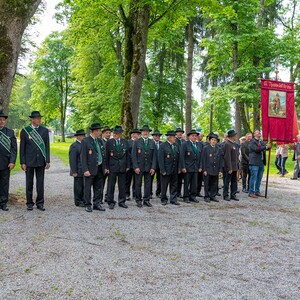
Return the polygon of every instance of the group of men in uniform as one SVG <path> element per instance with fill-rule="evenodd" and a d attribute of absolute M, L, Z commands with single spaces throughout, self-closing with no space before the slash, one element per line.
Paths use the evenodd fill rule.
<path fill-rule="evenodd" d="M 122 208 L 128 208 L 126 201 L 134 198 L 138 207 L 152 207 L 153 187 L 154 176 L 156 176 L 156 187 L 155 194 L 161 201 L 162 205 L 172 204 L 179 205 L 178 198 L 183 198 L 184 203 L 199 202 L 198 197 L 202 197 L 201 188 L 204 180 L 204 202 L 219 201 L 215 196 L 219 196 L 219 173 L 223 172 L 223 199 L 227 201 L 234 200 L 238 201 L 237 195 L 237 178 L 239 146 L 236 142 L 236 131 L 228 130 L 227 137 L 221 144 L 217 133 L 210 133 L 204 142 L 202 132 L 192 130 L 187 133 L 187 139 L 183 138 L 184 130 L 177 128 L 166 133 L 166 141 L 160 141 L 162 135 L 159 130 L 155 130 L 150 138 L 151 129 L 146 124 L 140 129 L 134 129 L 130 131 L 131 139 L 127 140 L 122 137 L 123 128 L 118 125 L 111 129 L 107 126 L 101 127 L 99 123 L 95 123 L 90 126 L 90 134 L 86 137 L 86 132 L 81 129 L 75 132 L 76 141 L 69 148 L 70 175 L 74 177 L 74 201 L 76 206 L 84 207 L 87 212 L 95 210 L 104 211 L 103 202 L 107 202 L 110 209 L 114 209 L 116 202 Z M 37 209 L 44 211 L 44 178 L 45 170 L 50 168 L 50 158 L 49 133 L 48 129 L 40 125 L 42 117 L 38 111 L 33 111 L 30 116 L 31 124 L 22 129 L 20 136 L 20 161 L 22 170 L 26 172 L 26 204 L 29 211 L 36 205 Z M 13 131 L 5 127 L 8 116 L 0 111 L 0 186 L 0 208 L 6 212 L 7 208 L 10 170 L 14 168 L 17 155 L 17 145 L 15 136 Z M 260 139 L 260 132 L 255 130 L 255 138 L 250 142 L 249 151 L 251 176 L 249 190 L 249 197 L 260 197 L 260 183 L 263 171 L 263 153 L 272 146 L 263 143 Z M 33 201 L 33 189 L 34 175 L 36 179 L 36 199 Z M 115 201 L 115 188 L 118 182 L 118 199 Z"/>

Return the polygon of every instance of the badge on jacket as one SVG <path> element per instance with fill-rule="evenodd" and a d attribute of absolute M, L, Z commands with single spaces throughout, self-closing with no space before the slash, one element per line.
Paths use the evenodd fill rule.
<path fill-rule="evenodd" d="M 141 149 L 138 149 L 138 154 L 141 154 Z"/>
<path fill-rule="evenodd" d="M 212 154 L 210 154 L 209 157 L 212 157 Z"/>
<path fill-rule="evenodd" d="M 187 152 L 187 155 L 190 156 L 192 154 L 189 152 Z"/>
<path fill-rule="evenodd" d="M 93 150 L 89 149 L 88 154 L 91 155 L 92 155 L 92 151 Z"/>
<path fill-rule="evenodd" d="M 113 157 L 114 155 L 113 151 L 111 150 L 110 152 L 110 156 Z"/>
<path fill-rule="evenodd" d="M 170 154 L 167 154 L 167 158 L 170 158 Z"/>

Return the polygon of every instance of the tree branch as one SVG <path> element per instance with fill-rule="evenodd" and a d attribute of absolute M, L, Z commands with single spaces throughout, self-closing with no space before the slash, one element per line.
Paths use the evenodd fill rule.
<path fill-rule="evenodd" d="M 119 12 L 121 16 L 122 22 L 125 23 L 127 22 L 127 18 L 124 10 L 122 5 L 120 3 L 119 8 Z"/>

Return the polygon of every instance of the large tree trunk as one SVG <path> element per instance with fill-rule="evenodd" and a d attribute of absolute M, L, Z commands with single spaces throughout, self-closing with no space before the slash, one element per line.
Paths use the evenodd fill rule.
<path fill-rule="evenodd" d="M 0 73 L 0 109 L 3 109 L 6 114 L 8 109 L 11 91 L 17 67 L 18 60 L 21 48 L 21 39 L 30 19 L 33 15 L 41 2 L 41 0 L 13 1 L 0 0 Z"/>
<path fill-rule="evenodd" d="M 194 26 L 193 21 L 190 21 L 188 25 L 188 50 L 187 67 L 186 88 L 186 97 L 185 110 L 185 114 L 186 132 L 190 131 L 192 127 L 192 82 L 193 72 L 193 63 L 194 41 Z"/>
<path fill-rule="evenodd" d="M 124 74 L 124 79 L 122 103 L 121 120 L 123 127 L 125 136 L 129 137 L 129 132 L 132 128 L 137 126 L 143 78 L 144 78 L 145 64 L 147 46 L 150 11 L 150 7 L 147 5 L 141 5 L 141 0 L 134 0 L 131 4 L 129 17 L 125 20 L 125 51 Z"/>

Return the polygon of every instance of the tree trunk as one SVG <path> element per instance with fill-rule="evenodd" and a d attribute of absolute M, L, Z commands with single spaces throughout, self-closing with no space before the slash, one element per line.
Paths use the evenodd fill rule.
<path fill-rule="evenodd" d="M 125 23 L 125 51 L 124 74 L 124 79 L 121 116 L 121 122 L 124 130 L 124 134 L 127 138 L 129 136 L 129 132 L 132 128 L 137 126 L 141 92 L 144 75 L 148 35 L 150 11 L 150 7 L 147 5 L 141 5 L 141 0 L 136 0 L 131 2 L 130 14 Z"/>
<path fill-rule="evenodd" d="M 193 21 L 190 21 L 187 27 L 188 31 L 188 50 L 187 67 L 186 88 L 186 97 L 185 110 L 185 114 L 186 132 L 189 132 L 192 128 L 192 87 L 193 67 L 193 63 L 194 41 L 194 26 Z"/>
<path fill-rule="evenodd" d="M 0 73 L 0 108 L 7 114 L 9 104 L 11 91 L 16 71 L 19 56 L 21 47 L 21 39 L 30 19 L 33 15 L 40 4 L 41 0 L 32 0 L 22 1 L 14 2 L 6 0 L 0 0 Z"/>

